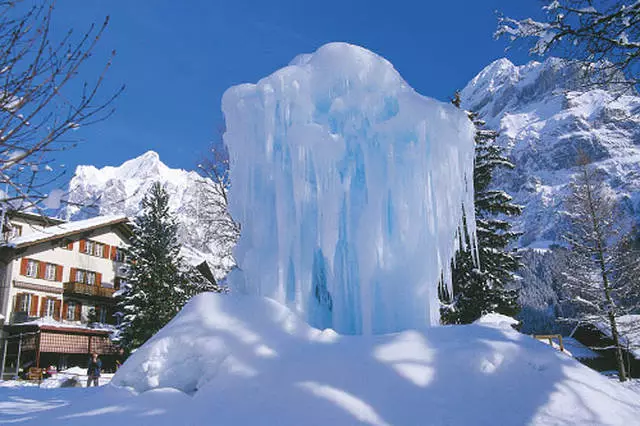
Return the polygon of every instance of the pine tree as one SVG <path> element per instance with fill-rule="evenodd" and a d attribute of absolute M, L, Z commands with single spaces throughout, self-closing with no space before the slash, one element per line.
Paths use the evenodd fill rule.
<path fill-rule="evenodd" d="M 184 262 L 180 255 L 180 246 L 177 239 L 178 224 L 169 210 L 169 196 L 166 189 L 157 181 L 152 186 L 142 201 L 142 213 L 135 219 L 128 256 L 130 265 L 126 284 L 118 304 L 121 315 L 120 334 L 121 344 L 128 349 L 135 349 L 141 345 L 170 321 L 186 302 L 191 294 L 188 277 L 184 272 Z"/>
<path fill-rule="evenodd" d="M 466 217 L 459 233 L 460 247 L 452 267 L 452 296 L 442 289 L 440 298 L 445 301 L 441 310 L 442 322 L 448 324 L 463 324 L 472 322 L 484 314 L 490 312 L 498 312 L 507 315 L 514 315 L 518 312 L 517 291 L 509 289 L 515 272 L 519 267 L 518 257 L 508 250 L 509 244 L 519 236 L 511 230 L 511 224 L 503 218 L 521 214 L 522 207 L 513 203 L 510 195 L 503 191 L 492 189 L 491 183 L 494 173 L 499 169 L 514 169 L 514 165 L 503 153 L 503 149 L 495 143 L 498 133 L 484 128 L 485 123 L 479 119 L 475 113 L 468 114 L 476 129 L 475 139 L 476 143 L 474 169 L 474 195 L 479 269 L 473 258 L 474 245 L 466 230 Z M 457 92 L 452 104 L 459 107 L 461 102 Z"/>

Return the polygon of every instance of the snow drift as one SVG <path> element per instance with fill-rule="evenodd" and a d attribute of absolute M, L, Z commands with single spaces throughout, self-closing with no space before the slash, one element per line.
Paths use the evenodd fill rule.
<path fill-rule="evenodd" d="M 300 55 L 288 66 L 254 84 L 239 85 L 226 90 L 222 103 L 226 125 L 224 140 L 229 149 L 232 188 L 230 204 L 231 215 L 242 224 L 242 235 L 234 253 L 241 270 L 230 281 L 244 292 L 268 296 L 302 312 L 312 325 L 353 334 L 380 333 L 439 323 L 437 284 L 443 271 L 448 282 L 449 264 L 455 250 L 455 234 L 462 221 L 462 206 L 466 207 L 467 223 L 474 225 L 472 175 L 474 152 L 472 125 L 464 113 L 454 107 L 417 94 L 402 78 L 387 60 L 365 49 L 344 43 L 329 43 L 310 55 Z"/>
<path fill-rule="evenodd" d="M 640 406 L 636 394 L 552 348 L 512 329 L 508 318 L 488 317 L 481 324 L 441 327 L 376 336 L 341 336 L 331 330 L 322 331 L 310 327 L 287 308 L 269 299 L 257 297 L 203 294 L 194 298 L 173 321 L 130 357 L 111 382 L 141 391 L 170 387 L 193 394 L 192 398 L 155 424 L 217 424 L 341 425 L 364 424 L 376 425 L 561 424 L 633 424 L 637 422 Z"/>

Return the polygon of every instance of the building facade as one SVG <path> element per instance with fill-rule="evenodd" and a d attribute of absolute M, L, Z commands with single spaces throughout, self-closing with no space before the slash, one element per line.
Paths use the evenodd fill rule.
<path fill-rule="evenodd" d="M 125 254 L 131 233 L 126 216 L 104 216 L 80 221 L 68 222 L 25 213 L 15 213 L 8 216 L 4 229 L 5 243 L 0 246 L 0 315 L 4 317 L 4 326 L 3 366 L 14 363 L 16 369 L 27 359 L 41 365 L 45 357 L 47 363 L 66 364 L 70 355 L 81 354 L 84 358 L 92 349 L 107 355 L 115 349 L 105 340 L 107 325 L 116 323 L 114 294 L 120 287 L 126 273 Z M 19 341 L 16 349 L 17 336 L 34 336 L 25 347 L 34 353 L 25 354 Z M 58 343 L 45 345 L 53 339 Z"/>

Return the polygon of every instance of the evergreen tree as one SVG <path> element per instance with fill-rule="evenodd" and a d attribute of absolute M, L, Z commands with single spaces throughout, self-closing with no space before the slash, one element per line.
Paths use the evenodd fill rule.
<path fill-rule="evenodd" d="M 180 246 L 177 239 L 178 224 L 169 210 L 169 196 L 166 189 L 157 181 L 152 186 L 142 202 L 142 213 L 135 219 L 128 256 L 130 264 L 126 283 L 118 304 L 122 319 L 120 326 L 121 334 L 121 344 L 128 349 L 134 349 L 141 345 L 170 321 L 186 302 L 191 294 L 188 277 L 184 272 L 183 261 L 180 255 Z"/>
<path fill-rule="evenodd" d="M 511 230 L 511 224 L 503 218 L 521 214 L 522 207 L 513 203 L 510 195 L 503 191 L 492 189 L 491 183 L 494 173 L 500 169 L 514 169 L 514 165 L 503 153 L 503 149 L 495 143 L 498 133 L 484 128 L 485 123 L 479 119 L 475 113 L 468 114 L 476 129 L 475 139 L 474 192 L 478 259 L 480 267 L 475 262 L 472 254 L 475 249 L 473 242 L 467 232 L 466 218 L 463 218 L 463 226 L 459 233 L 460 248 L 452 265 L 452 282 L 453 296 L 445 290 L 441 290 L 441 298 L 444 302 L 441 312 L 442 322 L 448 324 L 463 324 L 472 322 L 485 313 L 498 312 L 507 315 L 514 315 L 518 312 L 517 291 L 509 288 L 513 281 L 513 275 L 520 265 L 517 256 L 508 250 L 509 244 L 519 235 Z M 452 102 L 459 107 L 461 102 L 458 93 Z"/>

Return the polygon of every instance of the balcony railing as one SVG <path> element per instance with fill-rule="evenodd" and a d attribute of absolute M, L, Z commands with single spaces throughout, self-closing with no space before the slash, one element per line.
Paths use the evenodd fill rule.
<path fill-rule="evenodd" d="M 64 293 L 71 294 L 102 297 L 109 298 L 113 297 L 115 290 L 114 288 L 102 287 L 82 283 L 72 282 L 64 283 Z"/>

